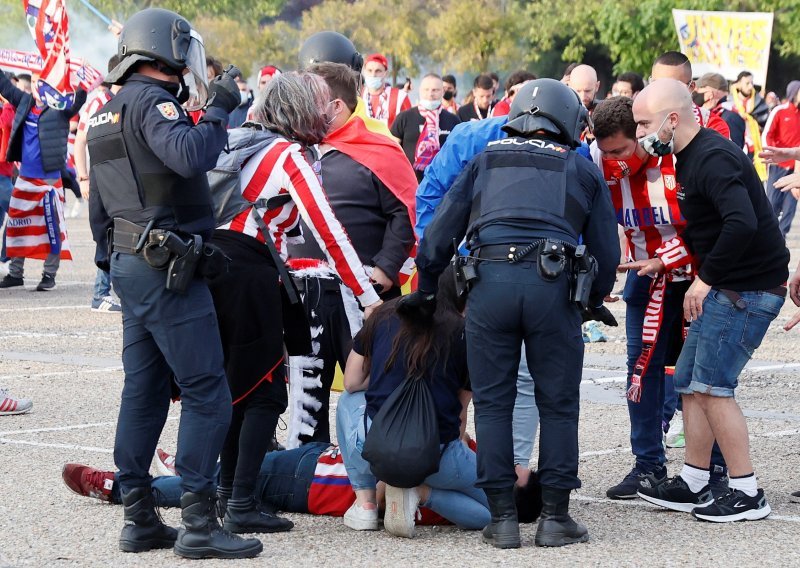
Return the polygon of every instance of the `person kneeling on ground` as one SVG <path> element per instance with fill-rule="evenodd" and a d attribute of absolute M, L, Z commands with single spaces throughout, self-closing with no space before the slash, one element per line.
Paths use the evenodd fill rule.
<path fill-rule="evenodd" d="M 343 517 L 345 525 L 356 530 L 375 530 L 378 526 L 376 479 L 362 453 L 369 425 L 393 391 L 407 380 L 423 380 L 428 384 L 435 403 L 441 446 L 441 459 L 438 472 L 427 477 L 422 485 L 409 489 L 400 489 L 387 485 L 384 524 L 387 531 L 397 536 L 412 537 L 414 533 L 414 519 L 418 506 L 429 508 L 463 529 L 480 530 L 490 522 L 490 515 L 485 493 L 476 487 L 476 455 L 460 440 L 463 432 L 462 417 L 470 397 L 466 363 L 463 311 L 465 301 L 457 296 L 451 267 L 443 273 L 439 281 L 438 308 L 427 322 L 413 322 L 398 312 L 396 299 L 378 308 L 356 337 L 345 369 L 344 384 L 346 391 L 339 399 L 337 410 L 337 437 L 341 446 L 347 471 L 358 499 Z"/>

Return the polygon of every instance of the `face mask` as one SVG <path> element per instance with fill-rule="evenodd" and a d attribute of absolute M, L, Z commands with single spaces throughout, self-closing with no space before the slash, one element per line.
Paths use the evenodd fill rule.
<path fill-rule="evenodd" d="M 449 101 L 453 99 L 455 94 L 454 92 L 450 91 L 445 91 L 443 95 L 444 100 Z"/>
<path fill-rule="evenodd" d="M 695 92 L 692 95 L 693 103 L 699 107 L 702 107 L 706 101 L 705 100 L 705 93 L 701 93 Z"/>
<path fill-rule="evenodd" d="M 654 132 L 646 136 L 639 139 L 638 142 L 647 153 L 655 157 L 661 157 L 673 153 L 674 143 L 674 129 L 668 143 L 663 142 L 659 139 L 658 134 L 666 122 L 669 115 L 666 115 L 658 129 Z"/>
<path fill-rule="evenodd" d="M 249 100 L 249 93 L 246 91 L 240 91 L 240 94 L 241 104 L 246 104 Z"/>
<path fill-rule="evenodd" d="M 419 106 L 424 109 L 432 111 L 438 109 L 441 105 L 442 102 L 440 98 L 436 100 L 419 100 Z"/>
<path fill-rule="evenodd" d="M 324 119 L 327 127 L 330 127 L 340 113 L 335 113 L 331 116 L 328 112 L 329 107 L 334 104 L 334 101 L 330 101 L 326 107 L 325 111 L 323 114 Z"/>
<path fill-rule="evenodd" d="M 181 76 L 179 85 L 176 85 L 176 93 L 173 94 L 177 99 L 180 104 L 182 105 L 188 101 L 190 97 L 190 90 L 184 81 L 183 75 Z"/>
<path fill-rule="evenodd" d="M 376 90 L 380 88 L 384 85 L 384 79 L 381 77 L 368 77 L 364 76 L 364 82 L 368 89 L 372 90 Z"/>

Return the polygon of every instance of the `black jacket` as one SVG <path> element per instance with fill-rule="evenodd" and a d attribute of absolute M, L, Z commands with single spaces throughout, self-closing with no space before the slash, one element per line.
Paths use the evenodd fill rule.
<path fill-rule="evenodd" d="M 77 114 L 85 102 L 88 93 L 81 89 L 76 92 L 74 102 L 71 108 L 61 111 L 45 107 L 39 119 L 38 135 L 41 151 L 42 166 L 45 172 L 60 171 L 64 168 L 67 155 L 67 143 L 70 119 Z M 22 151 L 25 120 L 35 103 L 33 96 L 15 87 L 4 74 L 0 72 L 0 94 L 17 108 L 9 141 L 6 160 L 10 162 L 14 161 L 18 162 L 22 161 Z"/>

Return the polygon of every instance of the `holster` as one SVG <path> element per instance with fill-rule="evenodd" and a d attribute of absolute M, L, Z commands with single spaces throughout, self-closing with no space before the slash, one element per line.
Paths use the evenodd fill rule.
<path fill-rule="evenodd" d="M 585 245 L 579 245 L 575 250 L 572 262 L 572 284 L 570 294 L 570 300 L 576 303 L 580 310 L 585 310 L 590 307 L 589 298 L 592 286 L 598 272 L 598 267 L 595 258 L 587 253 Z"/>
<path fill-rule="evenodd" d="M 557 280 L 567 266 L 567 252 L 565 244 L 559 241 L 551 239 L 546 239 L 539 247 L 537 263 L 537 269 L 541 278 L 546 281 L 553 281 Z"/>
<path fill-rule="evenodd" d="M 186 241 L 169 231 L 162 246 L 170 251 L 171 255 L 167 272 L 166 289 L 179 293 L 185 292 L 196 273 L 197 266 L 203 256 L 203 242 L 201 236 L 193 235 Z"/>
<path fill-rule="evenodd" d="M 452 262 L 454 270 L 454 275 L 457 297 L 461 298 L 467 294 L 471 288 L 474 282 L 478 280 L 477 267 L 477 259 L 472 256 L 464 256 L 456 255 Z"/>

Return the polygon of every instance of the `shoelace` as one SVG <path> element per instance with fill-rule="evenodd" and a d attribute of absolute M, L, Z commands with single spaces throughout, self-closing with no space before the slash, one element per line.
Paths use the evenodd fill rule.
<path fill-rule="evenodd" d="M 107 472 L 99 471 L 95 471 L 87 475 L 87 480 L 90 485 L 95 488 L 99 490 L 99 492 L 104 494 L 106 492 L 105 487 L 106 476 L 105 473 Z"/>
<path fill-rule="evenodd" d="M 738 491 L 734 490 L 729 490 L 728 492 L 716 499 L 716 504 L 722 506 L 727 505 L 731 502 L 739 498 Z"/>
<path fill-rule="evenodd" d="M 151 493 L 153 498 L 154 510 L 156 515 L 158 519 L 161 524 L 166 524 L 161 513 L 161 507 L 159 503 L 165 501 L 164 495 L 159 489 L 155 487 L 151 487 Z"/>

